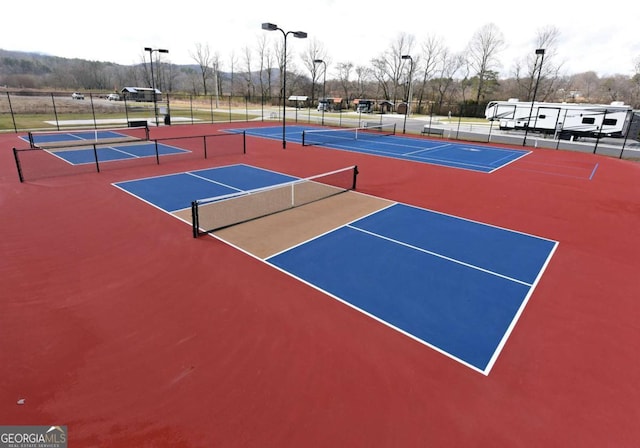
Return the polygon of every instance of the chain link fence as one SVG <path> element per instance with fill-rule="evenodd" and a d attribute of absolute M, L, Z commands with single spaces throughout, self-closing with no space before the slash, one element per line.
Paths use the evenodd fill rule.
<path fill-rule="evenodd" d="M 627 159 L 640 160 L 640 144 L 634 139 L 595 138 L 578 141 L 563 141 L 548 136 L 531 133 L 527 136 L 520 132 L 507 132 L 497 129 L 485 120 L 469 119 L 464 105 L 447 108 L 447 115 L 435 115 L 432 103 L 426 115 L 404 115 L 392 112 L 385 113 L 384 107 L 372 113 L 363 113 L 347 108 L 330 111 L 318 111 L 307 102 L 287 101 L 286 112 L 282 107 L 281 97 L 254 97 L 223 95 L 158 94 L 154 97 L 148 95 L 141 99 L 131 97 L 126 94 L 85 93 L 79 97 L 69 92 L 6 91 L 0 93 L 0 132 L 16 132 L 74 129 L 95 129 L 126 126 L 133 122 L 145 122 L 149 127 L 188 124 L 263 121 L 282 122 L 282 116 L 285 112 L 287 122 L 340 127 L 357 127 L 369 124 L 381 124 L 396 123 L 403 134 L 423 135 L 428 137 L 475 142 L 495 143 L 589 152 Z"/>

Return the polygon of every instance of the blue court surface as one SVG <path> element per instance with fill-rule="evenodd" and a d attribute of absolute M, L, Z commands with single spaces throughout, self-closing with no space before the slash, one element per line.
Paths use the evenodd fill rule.
<path fill-rule="evenodd" d="M 220 196 L 236 193 L 293 181 L 299 178 L 242 164 L 179 173 L 116 183 L 114 185 L 143 200 L 169 213 L 189 208 L 194 200 Z"/>
<path fill-rule="evenodd" d="M 88 130 L 86 131 L 54 132 L 50 133 L 36 134 L 33 135 L 33 144 L 40 145 L 50 143 L 68 142 L 76 144 L 84 142 L 92 143 L 93 142 L 99 142 L 99 140 L 106 140 L 126 137 L 126 135 L 112 130 Z M 28 141 L 25 137 L 20 137 L 24 140 Z"/>
<path fill-rule="evenodd" d="M 271 256 L 264 261 L 347 305 L 470 368 L 488 376 L 558 245 L 556 241 L 399 203 L 394 204 Z M 245 165 L 234 165 L 117 183 L 115 186 L 167 212 L 187 209 L 193 200 L 263 187 L 296 180 L 292 176 Z"/>
<path fill-rule="evenodd" d="M 97 147 L 95 154 L 93 148 L 76 148 L 57 150 L 49 150 L 50 153 L 74 165 L 95 163 L 97 153 L 98 162 L 103 162 L 152 157 L 156 157 L 156 144 L 153 142 L 145 142 L 141 143 L 104 146 Z M 158 155 L 166 155 L 186 153 L 191 152 L 186 150 L 172 146 L 158 143 L 157 148 Z"/>
<path fill-rule="evenodd" d="M 554 251 L 558 243 L 549 240 L 402 204 L 395 205 L 269 258 L 268 262 L 389 326 L 482 373 L 488 374 L 516 323 Z"/>
<path fill-rule="evenodd" d="M 352 133 L 343 128 L 334 133 L 328 133 L 329 128 L 323 128 L 293 125 L 285 128 L 286 141 L 302 144 L 302 134 L 306 131 L 320 131 L 316 136 L 320 139 L 326 132 L 328 142 L 317 145 L 326 148 L 358 152 L 444 166 L 481 172 L 490 173 L 507 165 L 527 155 L 529 151 L 501 148 L 481 145 L 415 138 L 397 135 L 387 136 L 360 134 L 356 140 Z M 282 126 L 228 130 L 231 132 L 240 132 L 245 131 L 247 135 L 273 139 L 282 139 Z M 315 134 L 307 133 L 308 138 Z"/>

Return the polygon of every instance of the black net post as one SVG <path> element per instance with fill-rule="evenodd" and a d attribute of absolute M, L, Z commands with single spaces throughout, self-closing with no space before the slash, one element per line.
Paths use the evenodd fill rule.
<path fill-rule="evenodd" d="M 192 201 L 191 205 L 192 217 L 192 228 L 193 238 L 198 238 L 199 234 L 199 226 L 198 209 L 198 205 L 197 201 Z"/>
<path fill-rule="evenodd" d="M 13 148 L 14 158 L 15 160 L 18 173 L 20 182 L 24 182 L 24 178 L 22 173 L 21 166 L 19 161 L 18 152 L 16 148 L 15 147 Z"/>
<path fill-rule="evenodd" d="M 246 131 L 243 131 L 243 154 L 246 154 Z"/>
<path fill-rule="evenodd" d="M 171 117 L 170 95 L 168 92 L 166 96 L 167 108 L 167 113 L 165 117 L 165 125 L 170 125 L 171 123 L 170 117 Z"/>
<path fill-rule="evenodd" d="M 206 136 L 203 136 L 203 140 L 204 154 L 204 158 L 207 159 L 207 149 Z"/>
<path fill-rule="evenodd" d="M 352 190 L 356 190 L 357 176 L 359 173 L 357 165 L 355 167 L 354 165 L 353 175 L 353 179 Z"/>
<path fill-rule="evenodd" d="M 99 174 L 100 170 L 98 156 L 97 150 L 97 146 L 95 143 L 91 146 L 93 146 L 93 150 L 96 167 L 96 170 Z"/>
<path fill-rule="evenodd" d="M 161 164 L 160 163 L 159 151 L 158 146 L 158 139 L 154 140 L 155 152 L 157 165 Z"/>

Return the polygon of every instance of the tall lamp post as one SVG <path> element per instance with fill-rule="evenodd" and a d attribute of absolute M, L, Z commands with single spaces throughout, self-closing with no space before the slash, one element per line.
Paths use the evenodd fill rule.
<path fill-rule="evenodd" d="M 293 34 L 297 38 L 306 38 L 308 33 L 301 31 L 290 31 L 286 32 L 275 24 L 271 23 L 262 23 L 262 30 L 273 31 L 278 30 L 282 32 L 284 39 L 283 57 L 282 82 L 282 91 L 283 113 L 282 138 L 282 143 L 283 149 L 286 149 L 286 72 L 287 50 L 287 38 L 289 34 Z"/>
<path fill-rule="evenodd" d="M 530 128 L 532 115 L 538 87 L 541 74 L 542 67 L 544 59 L 545 49 L 535 49 L 536 59 L 536 63 L 534 67 L 534 74 L 537 66 L 538 72 L 536 81 L 534 89 L 532 101 L 524 137 L 523 142 L 523 146 L 526 146 L 526 141 L 529 128 Z M 538 58 L 540 55 L 540 63 L 538 67 Z"/>
<path fill-rule="evenodd" d="M 328 105 L 326 95 L 326 70 L 327 66 L 325 61 L 321 59 L 315 59 L 313 64 L 323 64 L 323 98 L 325 102 L 325 106 L 323 106 L 322 111 L 322 123 L 321 123 L 324 127 L 324 119 L 325 109 Z"/>
<path fill-rule="evenodd" d="M 145 47 L 144 50 L 149 52 L 152 84 L 152 95 L 154 107 L 154 111 L 155 119 L 156 126 L 159 126 L 158 121 L 157 103 L 155 79 L 153 69 L 153 52 L 164 53 L 169 53 L 168 49 L 154 49 L 150 47 Z"/>
<path fill-rule="evenodd" d="M 406 60 L 406 59 L 410 60 L 409 84 L 408 93 L 408 97 L 407 108 L 405 112 L 403 127 L 403 135 L 406 131 L 406 125 L 407 117 L 410 113 L 411 104 L 412 100 L 412 85 L 413 63 L 413 58 L 409 55 L 402 55 L 400 59 Z"/>

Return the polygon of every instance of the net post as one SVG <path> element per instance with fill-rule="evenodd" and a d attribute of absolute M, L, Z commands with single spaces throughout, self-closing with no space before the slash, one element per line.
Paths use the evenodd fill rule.
<path fill-rule="evenodd" d="M 160 163 L 159 151 L 158 146 L 158 139 L 154 140 L 155 148 L 155 152 L 157 165 L 161 164 Z"/>
<path fill-rule="evenodd" d="M 30 148 L 36 148 L 33 135 L 32 131 L 28 131 L 28 139 L 30 146 Z"/>
<path fill-rule="evenodd" d="M 353 177 L 352 190 L 356 190 L 357 176 L 359 174 L 358 167 L 357 165 L 354 166 Z"/>
<path fill-rule="evenodd" d="M 305 144 L 305 132 L 303 129 L 302 134 L 302 145 L 304 148 Z"/>
<path fill-rule="evenodd" d="M 242 134 L 243 136 L 243 154 L 246 154 L 246 131 L 243 130 Z"/>
<path fill-rule="evenodd" d="M 22 183 L 24 182 L 24 178 L 22 172 L 21 166 L 19 160 L 17 148 L 13 147 L 14 158 L 15 160 L 18 173 L 20 182 Z"/>
<path fill-rule="evenodd" d="M 193 238 L 198 238 L 199 234 L 199 222 L 198 209 L 198 205 L 197 201 L 192 201 L 191 205 L 192 221 L 192 228 Z"/>
<path fill-rule="evenodd" d="M 206 135 L 204 135 L 203 138 L 204 154 L 204 158 L 207 159 L 207 148 Z"/>
<path fill-rule="evenodd" d="M 145 122 L 144 129 L 145 127 L 145 138 L 148 142 L 150 139 L 150 131 L 149 127 L 148 122 Z"/>
<path fill-rule="evenodd" d="M 93 146 L 93 150 L 96 167 L 96 171 L 99 173 L 100 172 L 100 168 L 99 163 L 97 151 L 97 146 L 95 143 L 91 146 Z"/>

